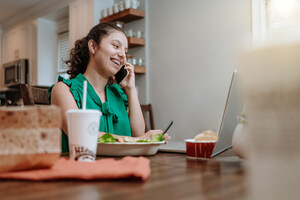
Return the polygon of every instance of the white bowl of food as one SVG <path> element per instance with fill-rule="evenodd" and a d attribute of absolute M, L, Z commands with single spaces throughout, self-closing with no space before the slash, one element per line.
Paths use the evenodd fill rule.
<path fill-rule="evenodd" d="M 115 136 L 112 135 L 108 133 L 106 133 L 101 137 L 99 138 L 98 143 L 97 152 L 97 156 L 147 156 L 154 155 L 157 153 L 159 146 L 166 143 L 163 138 L 162 134 L 157 135 L 154 139 L 150 140 L 145 139 L 141 139 L 137 137 Z"/>

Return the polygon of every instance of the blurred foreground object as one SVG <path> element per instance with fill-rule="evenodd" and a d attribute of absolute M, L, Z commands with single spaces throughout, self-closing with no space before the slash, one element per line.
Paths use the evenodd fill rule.
<path fill-rule="evenodd" d="M 298 199 L 300 194 L 298 186 L 300 179 L 299 168 L 300 170 L 300 64 L 300 44 L 292 43 L 266 47 L 246 52 L 241 55 L 239 61 L 245 94 L 246 101 L 247 123 L 243 125 L 249 135 L 249 142 L 251 143 L 249 151 L 249 157 L 250 163 L 248 177 L 250 199 L 284 199 L 288 197 L 290 199 Z"/>
<path fill-rule="evenodd" d="M 62 119 L 59 107 L 53 106 L 44 106 L 12 107 L 0 107 L 0 172 L 20 170 L 35 168 L 44 168 L 51 167 L 58 159 L 61 153 L 61 131 Z"/>
<path fill-rule="evenodd" d="M 238 156 L 242 158 L 247 159 L 249 158 L 249 149 L 251 148 L 251 144 L 249 140 L 249 132 L 248 134 L 247 129 L 244 128 L 244 124 L 246 124 L 246 120 L 243 116 L 239 117 L 243 119 L 244 120 L 240 120 L 238 125 L 236 126 L 232 139 L 232 145 L 234 153 Z M 241 115 L 246 115 L 244 114 L 243 114 Z"/>

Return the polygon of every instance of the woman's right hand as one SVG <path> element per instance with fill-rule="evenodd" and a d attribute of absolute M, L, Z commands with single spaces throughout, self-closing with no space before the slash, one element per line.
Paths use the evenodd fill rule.
<path fill-rule="evenodd" d="M 162 134 L 163 132 L 162 130 L 158 129 L 154 130 L 150 130 L 143 135 L 138 138 L 144 139 L 148 139 L 155 138 L 158 134 Z M 166 134 L 162 137 L 166 140 L 163 140 L 167 142 L 170 138 L 171 140 L 171 137 L 167 134 Z"/>
<path fill-rule="evenodd" d="M 112 134 L 117 141 L 120 142 L 134 142 L 139 140 L 143 140 L 150 139 L 148 140 L 155 138 L 158 134 L 162 134 L 163 132 L 164 131 L 158 129 L 156 130 L 150 130 L 141 136 L 137 137 L 123 136 Z M 163 140 L 167 143 L 168 140 L 172 138 L 167 134 L 166 134 L 162 137 L 166 140 Z M 105 132 L 101 132 L 99 130 L 98 134 L 98 137 L 103 137 L 101 136 L 105 134 Z"/>

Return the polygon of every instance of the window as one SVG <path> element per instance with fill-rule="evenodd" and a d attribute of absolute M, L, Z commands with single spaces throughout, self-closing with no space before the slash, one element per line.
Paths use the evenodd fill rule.
<path fill-rule="evenodd" d="M 279 40 L 284 40 L 293 38 L 298 37 L 299 40 L 300 34 L 300 0 L 252 0 L 252 36 L 254 44 L 258 43 L 262 43 Z"/>
<path fill-rule="evenodd" d="M 279 39 L 289 39 L 289 37 L 291 37 L 295 36 L 300 33 L 299 31 L 300 23 L 300 0 L 269 0 L 270 18 L 270 31 L 272 39 L 278 40 Z"/>
<path fill-rule="evenodd" d="M 57 58 L 58 57 L 57 63 L 58 69 L 58 74 L 64 76 L 66 76 L 66 73 L 68 69 L 67 63 L 66 65 L 65 62 L 69 57 L 69 32 L 67 31 L 68 32 L 63 32 L 58 34 L 58 38 L 57 42 L 58 52 Z"/>

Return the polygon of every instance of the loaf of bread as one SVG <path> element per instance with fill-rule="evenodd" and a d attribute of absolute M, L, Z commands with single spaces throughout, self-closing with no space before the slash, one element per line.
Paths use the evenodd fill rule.
<path fill-rule="evenodd" d="M 18 170 L 37 168 L 51 167 L 59 157 L 61 153 L 61 131 L 62 119 L 59 107 L 53 106 L 36 106 L 14 107 L 0 107 L 0 172 Z"/>
<path fill-rule="evenodd" d="M 61 128 L 62 124 L 62 118 L 60 110 L 57 106 L 51 105 L 49 106 L 36 106 L 14 107 L 0 107 L 0 129 L 12 128 L 16 129 L 20 128 L 24 129 L 25 128 Z"/>
<path fill-rule="evenodd" d="M 16 129 L 21 128 L 38 128 L 38 115 L 37 108 L 36 108 L 32 106 L 27 106 L 29 107 L 0 107 L 0 130 L 8 128 L 14 128 Z"/>
<path fill-rule="evenodd" d="M 205 131 L 201 133 L 198 134 L 194 137 L 195 141 L 216 141 L 218 140 L 218 136 L 214 131 L 208 130 L 206 131 Z"/>
<path fill-rule="evenodd" d="M 35 128 L 31 129 L 0 129 L 0 138 L 1 142 L 0 149 L 0 155 L 26 154 L 49 153 L 60 153 L 61 149 L 61 145 L 60 141 L 61 137 L 61 129 L 57 128 Z"/>
<path fill-rule="evenodd" d="M 62 126 L 62 118 L 60 110 L 56 106 L 52 105 L 53 106 L 38 106 L 37 108 L 39 119 L 38 127 L 43 128 L 50 128 L 52 127 L 57 128 L 61 128 Z"/>

